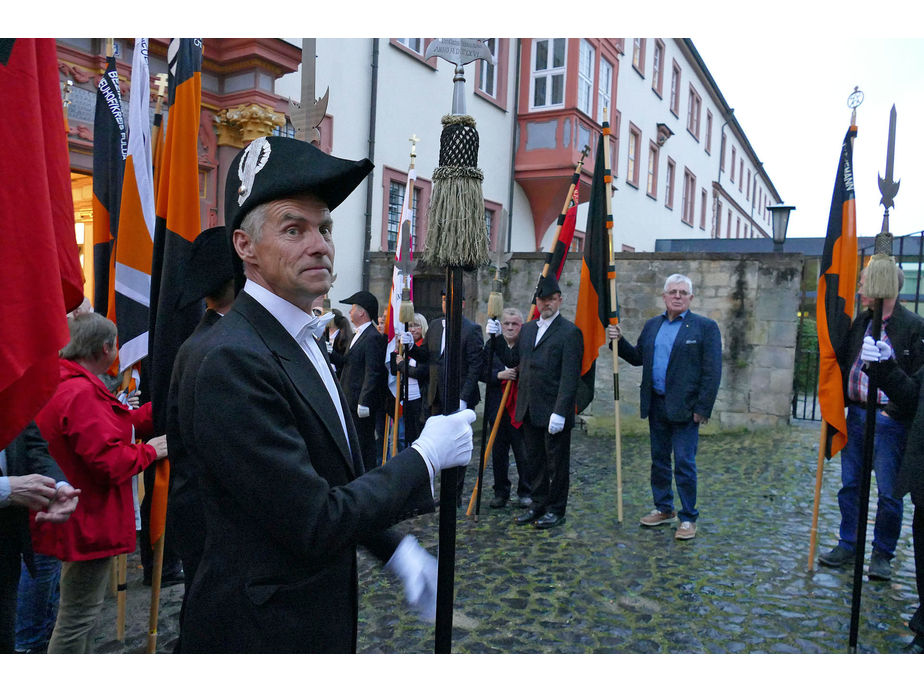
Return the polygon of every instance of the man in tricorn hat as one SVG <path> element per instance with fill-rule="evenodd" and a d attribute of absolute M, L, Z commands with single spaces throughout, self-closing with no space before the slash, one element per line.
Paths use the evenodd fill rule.
<path fill-rule="evenodd" d="M 225 219 L 234 250 L 240 291 L 231 310 L 192 346 L 176 394 L 178 429 L 173 432 L 194 458 L 208 527 L 204 550 L 189 597 L 181 635 L 183 652 L 355 652 L 358 604 L 356 545 L 363 544 L 403 580 L 407 601 L 429 619 L 435 614 L 436 561 L 412 539 L 387 528 L 404 518 L 433 509 L 433 479 L 444 468 L 466 464 L 472 451 L 471 412 L 433 418 L 414 445 L 368 473 L 364 474 L 358 438 L 345 400 L 317 338 L 319 319 L 310 312 L 312 303 L 330 290 L 334 256 L 332 212 L 371 171 L 372 162 L 337 159 L 300 140 L 267 136 L 251 142 L 231 163 L 225 190 Z"/>
<path fill-rule="evenodd" d="M 376 424 L 378 417 L 384 415 L 387 374 L 385 368 L 385 356 L 388 339 L 377 330 L 373 321 L 378 316 L 378 302 L 374 295 L 367 291 L 359 291 L 340 302 L 351 305 L 348 315 L 355 331 L 345 356 L 340 380 L 359 438 L 365 470 L 369 471 L 376 466 Z"/>
<path fill-rule="evenodd" d="M 504 341 L 501 345 L 501 359 L 509 367 L 518 367 L 518 388 L 515 417 L 522 425 L 527 452 L 527 471 L 533 503 L 515 520 L 517 524 L 530 524 L 540 529 L 548 529 L 564 522 L 569 489 L 571 432 L 575 417 L 575 398 L 583 353 L 583 338 L 578 328 L 559 313 L 563 295 L 554 277 L 543 277 L 538 284 L 536 303 L 540 318 L 525 324 L 521 329 L 518 342 L 511 348 Z M 487 334 L 500 334 L 502 329 L 498 320 L 488 320 Z"/>

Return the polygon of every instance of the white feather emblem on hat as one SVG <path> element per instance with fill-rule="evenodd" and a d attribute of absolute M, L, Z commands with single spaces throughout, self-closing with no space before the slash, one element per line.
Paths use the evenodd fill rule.
<path fill-rule="evenodd" d="M 252 191 L 255 175 L 267 164 L 271 151 L 271 146 L 265 137 L 260 137 L 249 144 L 240 159 L 238 169 L 238 174 L 241 184 L 238 190 L 238 206 L 242 205 Z"/>

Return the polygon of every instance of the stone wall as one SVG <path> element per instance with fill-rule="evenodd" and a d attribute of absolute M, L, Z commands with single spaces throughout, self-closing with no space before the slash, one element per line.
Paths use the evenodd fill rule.
<path fill-rule="evenodd" d="M 675 272 L 690 276 L 694 287 L 693 311 L 708 316 L 718 323 L 722 336 L 723 356 L 722 380 L 711 423 L 721 429 L 773 427 L 790 421 L 794 361 L 803 255 L 792 253 L 723 254 L 717 253 L 617 253 L 615 265 L 623 331 L 634 344 L 645 321 L 665 310 L 661 296 L 665 278 Z M 546 257 L 541 253 L 515 253 L 504 273 L 504 301 L 526 311 Z M 611 350 L 604 344 L 597 359 L 595 399 L 584 413 L 589 425 L 606 425 L 613 420 L 613 362 Z M 647 423 L 639 420 L 639 386 L 642 370 L 619 360 L 621 430 L 626 431 L 647 431 Z M 485 268 L 465 276 L 466 315 L 483 326 L 494 269 Z M 573 321 L 578 292 L 581 256 L 571 255 L 559 281 L 563 294 L 562 314 Z M 382 300 L 387 296 L 391 259 L 384 254 L 374 254 L 371 290 Z"/>

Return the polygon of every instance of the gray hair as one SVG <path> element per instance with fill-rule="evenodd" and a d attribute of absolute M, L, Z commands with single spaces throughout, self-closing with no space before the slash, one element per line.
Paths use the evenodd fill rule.
<path fill-rule="evenodd" d="M 693 295 L 693 284 L 689 277 L 676 273 L 669 276 L 665 281 L 663 289 L 665 293 L 668 291 L 668 286 L 672 284 L 681 283 L 685 284 L 690 294 Z"/>
<path fill-rule="evenodd" d="M 116 325 L 105 317 L 94 312 L 78 315 L 68 318 L 68 326 L 70 333 L 70 341 L 59 352 L 59 357 L 73 361 L 97 358 L 102 352 L 105 345 L 114 346 L 118 334 Z"/>
<path fill-rule="evenodd" d="M 420 313 L 414 313 L 414 323 L 420 326 L 421 330 L 421 336 L 423 339 L 426 335 L 428 328 L 428 322 L 424 315 Z"/>
<path fill-rule="evenodd" d="M 255 243 L 261 241 L 263 226 L 266 219 L 266 209 L 268 203 L 264 202 L 251 209 L 244 217 L 240 223 L 240 229 Z"/>
<path fill-rule="evenodd" d="M 502 312 L 501 316 L 510 315 L 518 318 L 521 322 L 524 322 L 524 317 L 522 313 L 518 308 L 512 307 L 505 307 Z"/>

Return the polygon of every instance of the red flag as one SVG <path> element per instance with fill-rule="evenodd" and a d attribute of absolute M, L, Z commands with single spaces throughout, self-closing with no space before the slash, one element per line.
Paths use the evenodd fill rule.
<path fill-rule="evenodd" d="M 0 44 L 0 92 L 3 96 L 4 113 L 0 120 L 0 231 L 0 297 L 0 321 L 5 333 L 16 338 L 0 340 L 0 450 L 6 447 L 53 394 L 59 380 L 57 351 L 70 340 L 65 315 L 83 300 L 83 278 L 75 236 L 69 162 L 54 39 L 1 39 Z"/>
<path fill-rule="evenodd" d="M 852 164 L 853 140 L 857 132 L 856 126 L 851 124 L 844 139 L 836 176 L 818 283 L 816 313 L 820 357 L 818 395 L 823 420 L 827 423 L 827 439 L 825 443 L 825 455 L 828 459 L 843 448 L 847 439 L 842 372 L 836 358 L 836 349 L 845 339 L 854 316 L 858 256 L 856 230 L 855 197 Z"/>
<path fill-rule="evenodd" d="M 573 240 L 576 223 L 577 208 L 579 201 L 579 173 L 574 173 L 572 177 L 573 191 L 566 213 L 560 215 L 558 222 L 560 229 L 557 241 L 549 259 L 549 270 L 554 273 L 556 280 L 560 278 L 567 255 Z"/>
<path fill-rule="evenodd" d="M 606 196 L 610 191 L 611 175 L 605 164 L 605 142 L 609 127 L 607 122 L 603 123 L 604 134 L 599 137 L 589 204 L 578 298 L 574 322 L 583 334 L 584 348 L 580 379 L 576 399 L 576 408 L 579 413 L 589 405 L 594 396 L 595 364 L 599 349 L 606 341 L 605 327 L 614 318 L 618 319 L 618 305 L 610 306 L 610 293 L 607 285 L 612 258 L 610 252 L 609 234 L 613 224 L 612 214 L 607 215 Z"/>
<path fill-rule="evenodd" d="M 170 66 L 170 94 L 163 162 L 159 169 L 151 285 L 149 341 L 151 366 L 150 389 L 155 431 L 162 434 L 165 430 L 167 397 L 174 359 L 182 343 L 193 332 L 203 313 L 203 306 L 200 301 L 181 309 L 177 306 L 183 293 L 193 241 L 201 231 L 198 177 L 198 135 L 201 105 L 202 39 L 173 39 L 168 50 L 168 62 Z M 169 460 L 158 461 L 154 494 L 152 502 L 150 530 L 152 544 L 158 540 L 164 529 L 169 471 Z"/>

